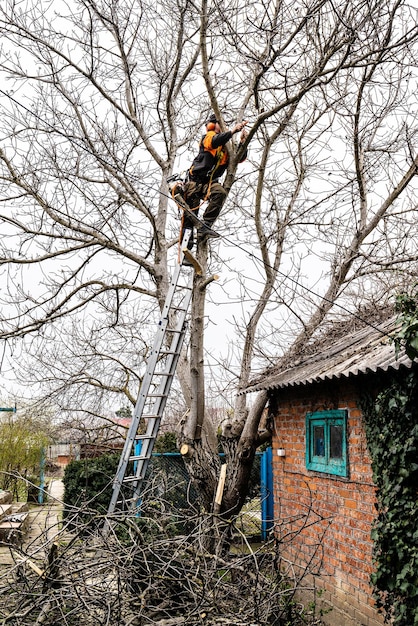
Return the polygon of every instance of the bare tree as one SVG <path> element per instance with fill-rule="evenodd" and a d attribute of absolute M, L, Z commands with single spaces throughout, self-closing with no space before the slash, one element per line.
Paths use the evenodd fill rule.
<path fill-rule="evenodd" d="M 374 297 L 382 302 L 415 274 L 416 203 L 414 199 L 418 158 L 414 151 L 417 129 L 413 103 L 416 69 L 416 9 L 405 0 L 386 3 L 318 0 L 303 3 L 267 1 L 248 3 L 171 2 L 79 1 L 57 13 L 47 4 L 28 1 L 24 8 L 8 0 L 0 10 L 2 42 L 1 69 L 9 87 L 1 92 L 5 105 L 1 126 L 1 196 L 3 233 L 1 259 L 7 278 L 3 295 L 2 339 L 30 350 L 48 370 L 55 398 L 76 388 L 77 405 L 98 414 L 111 397 L 136 398 L 144 358 L 156 318 L 155 302 L 162 306 L 176 252 L 178 229 L 174 205 L 169 201 L 165 179 L 175 170 L 186 167 L 205 117 L 213 109 L 226 128 L 229 118 L 248 119 L 250 156 L 242 170 L 237 168 L 244 148 L 231 143 L 229 169 L 224 184 L 230 195 L 218 225 L 230 248 L 201 243 L 197 252 L 205 274 L 195 279 L 189 355 L 184 354 L 178 370 L 185 405 L 191 409 L 180 426 L 179 437 L 188 467 L 210 511 L 220 472 L 216 433 L 205 408 L 204 337 L 208 306 L 221 290 L 225 299 L 238 296 L 248 302 L 237 328 L 241 344 L 224 377 L 243 390 L 255 372 L 281 354 L 299 352 L 338 306 L 350 310 Z M 221 512 L 227 515 L 240 511 L 256 447 L 270 435 L 262 419 L 268 397 L 262 392 L 250 406 L 246 395 L 240 395 L 223 423 L 222 444 L 228 465 Z M 222 261 L 236 273 L 235 283 L 212 284 L 212 268 Z M 245 253 L 252 263 L 244 270 L 226 258 Z M 87 386 L 95 392 L 89 401 L 83 394 Z"/>

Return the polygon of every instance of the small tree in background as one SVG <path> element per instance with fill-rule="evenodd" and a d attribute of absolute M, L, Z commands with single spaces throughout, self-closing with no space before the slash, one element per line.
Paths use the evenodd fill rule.
<path fill-rule="evenodd" d="M 14 413 L 6 413 L 0 425 L 0 484 L 1 488 L 12 492 L 16 499 L 23 495 L 22 491 L 25 484 L 21 479 L 31 481 L 35 478 L 39 477 L 41 460 L 43 451 L 50 441 L 44 424 L 27 414 L 19 417 Z"/>
<path fill-rule="evenodd" d="M 176 433 L 172 432 L 167 432 L 162 434 L 157 438 L 154 449 L 158 453 L 173 453 L 178 452 L 177 443 L 177 437 Z"/>

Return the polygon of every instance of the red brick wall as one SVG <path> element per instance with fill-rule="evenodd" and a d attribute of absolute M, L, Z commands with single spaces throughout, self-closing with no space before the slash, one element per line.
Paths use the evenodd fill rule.
<path fill-rule="evenodd" d="M 278 536 L 284 540 L 284 554 L 303 571 L 309 562 L 309 571 L 320 577 L 315 580 L 315 586 L 323 590 L 321 602 L 325 607 L 335 607 L 323 620 L 333 626 L 376 626 L 384 623 L 374 606 L 369 580 L 372 569 L 372 543 L 370 537 L 371 526 L 375 513 L 375 492 L 361 414 L 357 405 L 355 388 L 347 382 L 337 382 L 330 384 L 317 384 L 307 387 L 295 387 L 277 394 L 277 408 L 274 422 L 273 457 L 273 469 L 275 489 L 275 518 Z M 332 409 L 348 409 L 348 449 L 349 479 L 307 470 L 305 464 L 305 413 Z M 286 456 L 281 458 L 277 454 L 277 448 L 284 448 Z M 308 582 L 313 583 L 313 578 L 308 576 Z"/>

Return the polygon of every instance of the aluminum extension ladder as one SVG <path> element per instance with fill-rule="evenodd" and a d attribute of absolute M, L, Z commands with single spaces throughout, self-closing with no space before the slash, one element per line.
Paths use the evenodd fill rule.
<path fill-rule="evenodd" d="M 191 234 L 191 230 L 185 230 L 181 246 L 179 261 L 176 266 L 166 298 L 157 330 L 152 350 L 149 357 L 130 425 L 113 484 L 113 490 L 107 514 L 113 513 L 117 508 L 134 510 L 137 506 L 142 486 L 158 432 L 177 366 L 186 330 L 186 316 L 191 302 L 194 273 L 183 265 L 184 253 Z M 144 434 L 138 433 L 141 420 L 145 421 L 146 429 Z M 188 280 L 187 284 L 181 284 L 180 277 L 185 273 Z"/>

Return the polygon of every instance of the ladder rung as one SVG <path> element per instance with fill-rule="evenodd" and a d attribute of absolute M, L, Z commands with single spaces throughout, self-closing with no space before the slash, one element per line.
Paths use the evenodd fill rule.
<path fill-rule="evenodd" d="M 123 483 L 129 483 L 139 481 L 141 478 L 137 476 L 125 476 L 123 479 Z"/>
<path fill-rule="evenodd" d="M 168 290 L 159 323 L 156 332 L 155 343 L 147 366 L 145 378 L 146 383 L 138 398 L 135 412 L 127 435 L 113 487 L 113 493 L 108 512 L 113 513 L 115 504 L 131 506 L 138 502 L 142 482 L 146 477 L 146 472 L 151 455 L 151 450 L 157 435 L 166 400 L 170 393 L 171 385 L 176 369 L 182 343 L 187 327 L 186 319 L 191 300 L 193 286 L 192 275 L 180 275 L 181 266 L 178 266 Z M 147 431 L 153 434 L 138 434 L 139 425 L 142 418 L 146 420 L 155 420 L 147 424 Z M 120 499 L 119 491 L 125 485 L 127 494 L 134 497 Z M 126 475 L 129 463 L 134 463 L 134 475 Z M 179 284 L 179 280 L 186 280 L 188 284 Z M 137 450 L 133 449 L 134 443 L 138 443 Z M 161 346 L 165 336 L 165 347 Z M 145 444 L 140 447 L 142 440 Z M 156 370 L 161 367 L 161 371 Z"/>
<path fill-rule="evenodd" d="M 116 504 L 120 504 L 119 505 L 128 503 L 133 502 L 138 502 L 139 497 L 133 497 L 131 498 L 125 498 L 122 500 L 117 500 Z"/>

